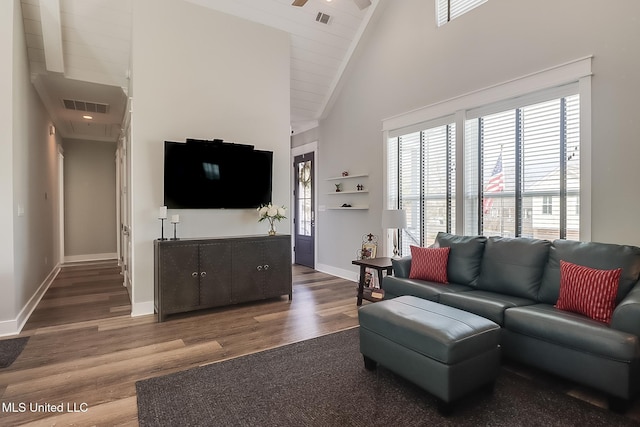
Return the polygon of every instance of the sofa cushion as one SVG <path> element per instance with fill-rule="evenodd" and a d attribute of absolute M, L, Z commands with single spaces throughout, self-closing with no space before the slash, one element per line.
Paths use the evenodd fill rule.
<path fill-rule="evenodd" d="M 546 304 L 538 304 L 529 306 L 506 309 L 504 327 L 510 331 L 555 344 L 618 361 L 628 362 L 640 357 L 640 344 L 637 336 L 610 328 L 601 322 L 596 321 L 579 314 L 563 311 Z"/>
<path fill-rule="evenodd" d="M 490 237 L 487 241 L 482 259 L 481 272 L 478 281 L 478 289 L 510 295 L 536 301 L 545 266 L 547 262 L 550 242 L 546 240 L 523 238 Z"/>
<path fill-rule="evenodd" d="M 396 277 L 404 278 L 408 278 L 409 276 L 411 265 L 411 260 L 412 262 L 411 256 L 407 256 L 400 258 L 391 258 L 393 274 Z"/>
<path fill-rule="evenodd" d="M 560 260 L 560 274 L 561 278 L 560 295 L 555 307 L 561 310 L 574 312 L 585 315 L 592 319 L 606 323 L 610 323 L 614 307 L 621 272 L 620 268 L 613 270 L 597 270 Z"/>
<path fill-rule="evenodd" d="M 439 232 L 436 237 L 433 247 L 447 247 L 451 248 L 449 255 L 447 270 L 449 282 L 471 286 L 475 286 L 479 275 L 481 262 L 487 238 L 484 236 L 463 236 L 455 235 L 443 232 Z"/>
<path fill-rule="evenodd" d="M 448 283 L 447 276 L 447 265 L 450 248 L 426 248 L 410 245 L 412 259 L 409 279 L 417 279 L 441 283 Z"/>
<path fill-rule="evenodd" d="M 450 293 L 444 293 L 440 295 L 439 302 L 446 305 L 477 314 L 490 320 L 500 325 L 504 325 L 504 313 L 506 309 L 514 307 L 530 305 L 535 304 L 535 301 L 523 298 L 479 290 L 473 290 L 468 292 Z"/>
<path fill-rule="evenodd" d="M 468 291 L 474 289 L 467 286 L 452 283 L 446 284 L 397 277 L 393 276 L 385 276 L 382 283 L 382 287 L 385 292 L 385 299 L 397 296 L 410 295 L 429 300 L 438 302 L 440 295 L 444 293 Z"/>
<path fill-rule="evenodd" d="M 622 272 L 616 298 L 616 304 L 621 301 L 640 278 L 640 248 L 634 246 L 564 240 L 555 240 L 552 244 L 549 254 L 549 260 L 545 268 L 544 274 L 538 297 L 539 301 L 551 305 L 555 304 L 559 296 L 560 282 L 560 260 L 596 269 L 607 270 L 622 268 Z"/>
<path fill-rule="evenodd" d="M 610 326 L 611 328 L 631 333 L 640 337 L 640 284 L 636 284 L 620 303 L 618 303 L 612 315 Z"/>

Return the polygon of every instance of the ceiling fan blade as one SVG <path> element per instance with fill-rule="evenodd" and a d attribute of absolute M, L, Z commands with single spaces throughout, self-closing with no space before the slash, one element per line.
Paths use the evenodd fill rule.
<path fill-rule="evenodd" d="M 354 1 L 359 8 L 361 10 L 362 10 L 370 6 L 371 5 L 371 1 L 369 0 L 354 0 Z"/>
<path fill-rule="evenodd" d="M 307 3 L 308 0 L 294 0 L 292 4 L 292 6 L 302 7 L 303 6 Z"/>

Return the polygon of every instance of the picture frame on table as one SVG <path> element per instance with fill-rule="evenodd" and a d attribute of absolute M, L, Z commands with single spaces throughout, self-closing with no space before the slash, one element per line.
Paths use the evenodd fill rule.
<path fill-rule="evenodd" d="M 366 242 L 362 244 L 361 258 L 364 259 L 369 259 L 376 258 L 377 248 L 377 244 L 376 244 L 372 242 Z"/>

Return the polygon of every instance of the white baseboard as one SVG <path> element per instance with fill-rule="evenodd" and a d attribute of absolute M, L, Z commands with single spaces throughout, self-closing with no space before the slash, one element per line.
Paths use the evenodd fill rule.
<path fill-rule="evenodd" d="M 10 320 L 0 321 L 0 337 L 6 336 L 17 335 L 20 331 L 18 327 L 17 319 L 14 319 Z"/>
<path fill-rule="evenodd" d="M 315 269 L 318 271 L 352 281 L 357 282 L 359 273 L 344 269 L 337 268 L 329 265 L 321 264 L 316 264 Z"/>
<path fill-rule="evenodd" d="M 19 334 L 29 318 L 48 289 L 60 270 L 60 265 L 56 265 L 42 283 L 37 290 L 21 310 L 16 319 L 13 319 L 5 321 L 0 321 L 0 336 L 14 335 Z"/>
<path fill-rule="evenodd" d="M 117 253 L 112 253 L 88 254 L 83 255 L 65 256 L 64 261 L 65 263 L 78 262 L 94 261 L 111 260 L 117 260 Z"/>
<path fill-rule="evenodd" d="M 133 303 L 132 306 L 131 317 L 136 317 L 146 315 L 154 314 L 155 310 L 154 301 L 146 301 L 139 303 Z"/>

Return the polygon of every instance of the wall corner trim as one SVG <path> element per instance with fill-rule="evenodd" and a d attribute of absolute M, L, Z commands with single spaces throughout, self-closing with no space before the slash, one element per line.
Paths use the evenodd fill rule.
<path fill-rule="evenodd" d="M 131 317 L 137 317 L 147 315 L 154 315 L 155 311 L 154 301 L 144 301 L 146 302 L 134 303 L 132 305 Z"/>

